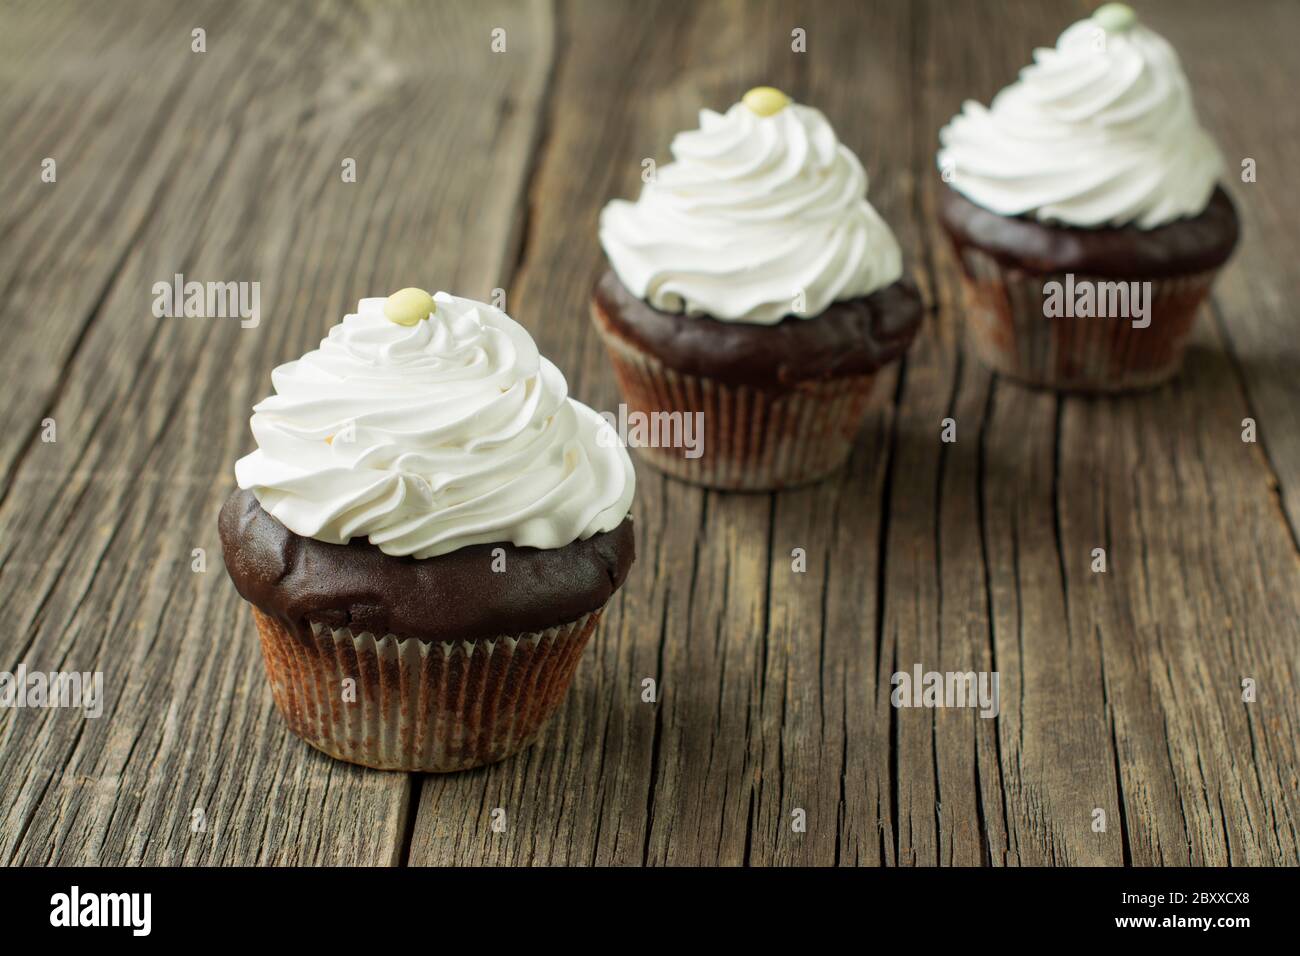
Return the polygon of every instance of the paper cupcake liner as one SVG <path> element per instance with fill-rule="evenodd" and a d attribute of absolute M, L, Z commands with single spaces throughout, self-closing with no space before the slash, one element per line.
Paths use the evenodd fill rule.
<path fill-rule="evenodd" d="M 294 733 L 329 756 L 378 769 L 441 772 L 461 770 L 500 761 L 531 744 L 564 697 L 584 648 L 602 613 L 596 610 L 571 623 L 542 631 L 488 640 L 433 643 L 313 625 L 310 640 L 302 640 L 278 621 L 253 608 L 276 706 Z"/>
<path fill-rule="evenodd" d="M 1208 293 L 1218 269 L 1151 281 L 1150 325 L 1136 329 L 1128 318 L 1074 317 L 1048 317 L 1044 315 L 1044 287 L 1051 282 L 1066 283 L 1066 274 L 1037 274 L 1006 266 L 977 248 L 967 246 L 957 250 L 963 265 L 962 279 L 966 294 L 968 339 L 979 358 L 996 371 L 1032 385 L 1067 391 L 1110 392 L 1153 387 L 1176 375 L 1198 310 Z M 1075 274 L 1073 282 L 1133 281 Z"/>
<path fill-rule="evenodd" d="M 760 491 L 778 489 L 813 482 L 840 468 L 849 456 L 870 402 L 876 376 L 862 375 L 799 384 L 782 390 L 766 390 L 680 373 L 629 342 L 606 331 L 596 319 L 629 411 L 652 415 L 657 412 L 703 413 L 702 453 L 696 458 L 686 458 L 687 448 L 631 446 L 650 464 L 680 480 L 723 490 Z"/>

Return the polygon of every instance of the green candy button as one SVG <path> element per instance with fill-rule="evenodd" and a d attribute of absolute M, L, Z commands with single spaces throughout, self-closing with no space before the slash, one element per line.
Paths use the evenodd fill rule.
<path fill-rule="evenodd" d="M 1127 30 L 1137 23 L 1137 16 L 1133 9 L 1124 3 L 1110 2 L 1098 8 L 1091 18 L 1103 29 L 1110 32 Z"/>

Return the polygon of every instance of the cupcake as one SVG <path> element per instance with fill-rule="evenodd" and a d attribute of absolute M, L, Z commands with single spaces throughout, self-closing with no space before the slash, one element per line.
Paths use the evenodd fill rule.
<path fill-rule="evenodd" d="M 539 353 L 528 332 L 499 310 L 474 300 L 408 289 L 387 298 L 366 298 L 313 351 L 272 371 L 274 394 L 256 405 L 250 425 L 258 447 L 234 466 L 238 488 L 221 509 L 219 525 L 226 567 L 239 593 L 252 606 L 275 703 L 293 732 L 330 756 L 379 769 L 453 771 L 501 760 L 530 743 L 563 699 L 581 654 L 613 592 L 623 583 L 635 555 L 630 508 L 635 482 L 631 461 L 604 418 L 567 396 L 565 377 Z"/>
<path fill-rule="evenodd" d="M 639 442 L 634 427 L 626 437 L 653 465 L 680 479 L 719 489 L 769 490 L 815 481 L 844 464 L 867 410 L 878 371 L 904 353 L 914 337 L 923 311 L 916 288 L 904 279 L 898 242 L 866 198 L 867 176 L 856 156 L 839 142 L 825 115 L 770 88 L 758 88 L 722 114 L 702 109 L 698 129 L 676 135 L 670 148 L 674 159 L 650 176 L 636 202 L 612 200 L 600 214 L 600 240 L 610 265 L 593 290 L 592 316 L 608 351 L 626 403 L 621 415 L 645 432 Z"/>
<path fill-rule="evenodd" d="M 988 108 L 971 101 L 941 132 L 938 165 L 949 186 L 939 198 L 938 215 L 960 262 L 967 302 L 968 337 L 976 353 L 995 370 L 1030 384 L 1064 390 L 1110 392 L 1156 385 L 1176 374 L 1197 310 L 1238 239 L 1238 217 L 1219 181 L 1224 168 L 1218 148 L 1196 119 L 1187 78 L 1171 45 L 1140 23 L 1129 7 L 1111 3 L 1065 30 L 1054 49 L 1040 49 L 1016 82 L 999 93 Z"/>

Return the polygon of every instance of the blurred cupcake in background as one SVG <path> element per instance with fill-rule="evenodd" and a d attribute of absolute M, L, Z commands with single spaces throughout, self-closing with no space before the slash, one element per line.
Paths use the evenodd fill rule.
<path fill-rule="evenodd" d="M 900 356 L 914 339 L 922 311 L 919 295 L 903 275 L 899 246 L 888 226 L 866 200 L 867 178 L 861 163 L 837 138 L 825 115 L 770 88 L 757 88 L 724 113 L 701 110 L 699 128 L 677 135 L 671 145 L 673 160 L 648 177 L 637 202 L 612 200 L 600 215 L 600 239 L 610 267 L 596 284 L 591 315 L 607 347 L 630 417 L 674 427 L 696 421 L 704 430 L 697 448 L 639 442 L 646 461 L 681 479 L 720 489 L 769 490 L 814 481 L 844 464 L 865 416 L 878 370 Z"/>
<path fill-rule="evenodd" d="M 408 288 L 386 299 L 367 298 L 312 351 L 272 372 L 275 394 L 255 406 L 251 426 L 258 448 L 235 464 L 238 489 L 221 510 L 219 525 L 226 567 L 239 593 L 252 604 L 274 700 L 291 729 L 314 747 L 340 759 L 388 770 L 452 771 L 501 760 L 530 743 L 563 699 L 581 654 L 613 592 L 623 583 L 635 555 L 630 507 L 635 483 L 631 460 L 601 416 L 567 396 L 565 377 L 539 353 L 529 333 L 499 310 L 473 300 Z"/>
<path fill-rule="evenodd" d="M 1039 49 L 1016 82 L 1001 91 L 987 108 L 970 100 L 940 133 L 939 167 L 950 188 L 941 193 L 938 212 L 964 273 L 970 345 L 991 368 L 1031 384 L 1064 390 L 1115 391 L 1157 385 L 1177 373 L 1196 312 L 1238 240 L 1238 217 L 1220 182 L 1224 167 L 1218 148 L 1197 120 L 1187 79 L 1170 44 L 1141 24 L 1128 6 L 1111 3 L 1065 30 L 1054 49 Z"/>

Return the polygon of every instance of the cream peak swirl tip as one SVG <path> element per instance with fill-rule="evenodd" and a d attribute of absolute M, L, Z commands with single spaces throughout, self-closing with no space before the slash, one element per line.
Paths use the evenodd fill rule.
<path fill-rule="evenodd" d="M 1041 221 L 1084 228 L 1134 226 L 1149 230 L 1204 211 L 1224 170 L 1219 150 L 1196 116 L 1190 86 L 1176 53 L 1167 41 L 1140 22 L 1131 7 L 1113 2 L 1067 28 L 1052 48 L 1034 50 L 1032 63 L 986 107 L 972 100 L 941 131 L 937 163 L 949 185 L 978 205 L 1002 216 L 1030 216 Z"/>
<path fill-rule="evenodd" d="M 529 333 L 501 310 L 476 300 L 405 288 L 387 298 L 367 298 L 329 332 L 318 348 L 272 371 L 274 393 L 255 406 L 250 424 L 258 448 L 235 464 L 238 487 L 251 490 L 265 510 L 296 534 L 339 545 L 360 536 L 389 555 L 429 558 L 475 544 L 508 542 L 520 547 L 557 548 L 617 527 L 628 514 L 636 481 L 624 446 L 600 432 L 611 427 L 595 411 L 568 396 L 564 375 L 539 353 Z"/>
<path fill-rule="evenodd" d="M 612 269 L 630 292 L 658 310 L 773 326 L 789 315 L 814 318 L 835 302 L 865 296 L 894 282 L 902 275 L 901 255 L 895 236 L 867 200 L 868 178 L 861 162 L 838 138 L 827 116 L 771 87 L 757 87 L 724 112 L 700 110 L 698 128 L 677 133 L 671 144 L 672 161 L 658 167 L 635 201 L 613 200 L 601 212 L 599 237 Z"/>

